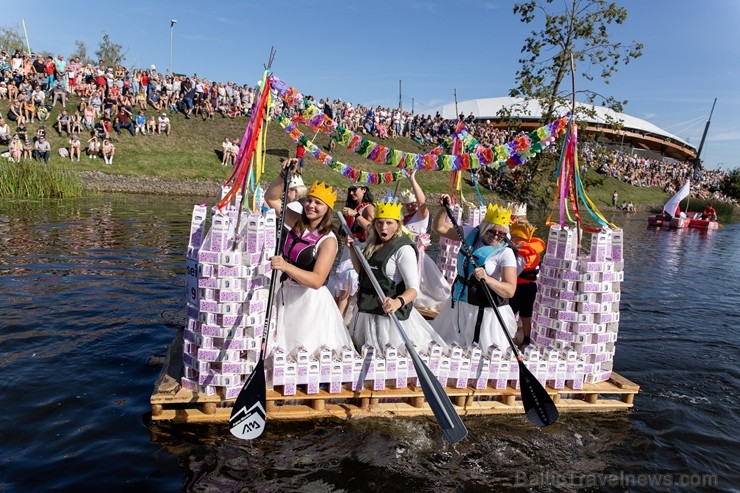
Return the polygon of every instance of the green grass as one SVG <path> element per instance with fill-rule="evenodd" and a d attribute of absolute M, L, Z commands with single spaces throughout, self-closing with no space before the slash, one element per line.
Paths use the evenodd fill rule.
<path fill-rule="evenodd" d="M 0 198 L 69 198 L 82 196 L 83 191 L 80 179 L 67 168 L 64 163 L 51 163 L 47 166 L 40 162 L 29 161 L 18 163 L 9 163 L 0 167 Z"/>

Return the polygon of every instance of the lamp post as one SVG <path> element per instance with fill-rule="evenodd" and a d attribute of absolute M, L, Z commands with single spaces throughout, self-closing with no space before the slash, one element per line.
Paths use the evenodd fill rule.
<path fill-rule="evenodd" d="M 174 25 L 178 22 L 174 19 L 171 19 L 170 30 L 170 46 L 169 67 L 169 72 L 171 76 L 172 74 L 172 57 L 173 37 L 173 29 Z"/>

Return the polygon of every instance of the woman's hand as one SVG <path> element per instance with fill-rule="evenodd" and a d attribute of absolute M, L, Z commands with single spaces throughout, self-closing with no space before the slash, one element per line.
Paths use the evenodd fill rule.
<path fill-rule="evenodd" d="M 345 242 L 346 246 L 353 250 L 353 246 L 355 238 L 354 235 L 346 235 L 345 238 Z"/>
<path fill-rule="evenodd" d="M 474 270 L 473 274 L 476 279 L 476 280 L 480 281 L 481 280 L 485 280 L 488 276 L 485 270 L 486 269 L 482 267 L 478 267 Z"/>
<path fill-rule="evenodd" d="M 290 265 L 289 264 L 281 255 L 271 256 L 270 261 L 272 269 L 277 270 L 283 271 L 285 269 L 286 265 Z"/>
<path fill-rule="evenodd" d="M 442 206 L 446 205 L 451 205 L 452 203 L 449 195 L 447 194 L 442 194 L 440 197 L 439 201 L 439 205 Z"/>
<path fill-rule="evenodd" d="M 389 314 L 394 313 L 402 307 L 402 301 L 396 298 L 386 297 L 383 302 L 382 305 L 384 312 Z"/>
<path fill-rule="evenodd" d="M 408 174 L 407 176 L 409 180 L 409 181 L 413 182 L 415 179 L 415 175 L 417 171 L 416 169 L 412 169 Z"/>
<path fill-rule="evenodd" d="M 356 213 L 355 209 L 353 209 L 349 207 L 343 207 L 342 212 L 343 215 L 346 216 L 354 216 Z"/>

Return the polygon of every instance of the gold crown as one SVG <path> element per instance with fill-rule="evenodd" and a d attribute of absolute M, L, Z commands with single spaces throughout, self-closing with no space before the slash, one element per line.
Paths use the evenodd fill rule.
<path fill-rule="evenodd" d="M 332 187 L 327 185 L 323 182 L 314 181 L 308 191 L 307 196 L 313 197 L 318 199 L 325 203 L 328 207 L 333 209 L 336 200 L 337 194 L 336 190 Z"/>
<path fill-rule="evenodd" d="M 401 221 L 401 204 L 397 202 L 374 202 L 375 212 L 375 219 L 391 219 Z"/>
<path fill-rule="evenodd" d="M 493 204 L 489 203 L 487 209 L 486 214 L 484 220 L 490 223 L 502 226 L 509 227 L 511 220 L 511 209 L 501 206 L 497 204 Z"/>

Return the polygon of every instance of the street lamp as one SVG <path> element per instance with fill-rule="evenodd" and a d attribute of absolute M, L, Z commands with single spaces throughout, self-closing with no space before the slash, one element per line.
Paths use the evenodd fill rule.
<path fill-rule="evenodd" d="M 169 72 L 171 76 L 172 74 L 172 59 L 173 33 L 173 29 L 174 25 L 178 22 L 174 19 L 171 19 L 170 32 L 170 46 L 169 67 Z"/>

